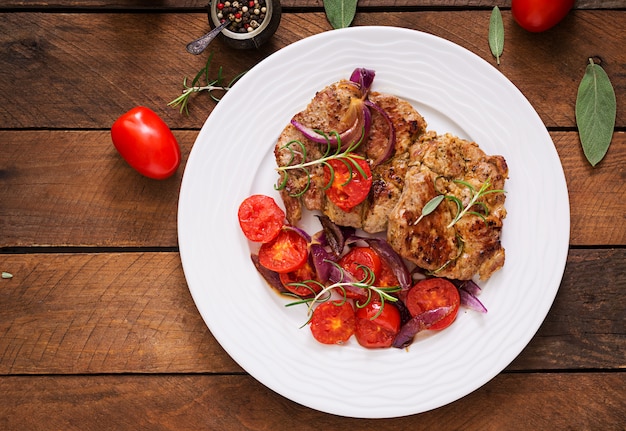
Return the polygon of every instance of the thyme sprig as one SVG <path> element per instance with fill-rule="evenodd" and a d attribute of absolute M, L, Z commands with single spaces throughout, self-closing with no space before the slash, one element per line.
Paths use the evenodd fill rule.
<path fill-rule="evenodd" d="M 344 185 L 352 179 L 353 169 L 356 169 L 363 178 L 367 178 L 367 174 L 359 164 L 357 160 L 364 160 L 366 157 L 353 153 L 361 144 L 365 135 L 364 130 L 359 140 L 351 144 L 343 150 L 339 133 L 336 130 L 329 133 L 337 139 L 337 144 L 334 150 L 329 135 L 318 129 L 314 130 L 326 139 L 326 149 L 321 157 L 307 162 L 307 153 L 306 146 L 299 140 L 291 140 L 278 150 L 287 150 L 290 154 L 290 159 L 286 165 L 275 168 L 281 175 L 279 181 L 275 186 L 275 190 L 279 191 L 285 189 L 287 185 L 290 171 L 298 170 L 304 173 L 306 178 L 306 184 L 299 192 L 289 195 L 293 197 L 298 197 L 304 194 L 310 188 L 312 177 L 311 172 L 309 168 L 320 164 L 325 166 L 329 169 L 330 177 L 328 183 L 323 186 L 323 190 L 328 189 L 334 181 L 335 174 L 335 170 L 329 161 L 334 160 L 338 160 L 344 163 L 348 169 L 349 173 L 347 181 Z M 298 157 L 302 162 L 298 163 L 294 163 Z"/>
<path fill-rule="evenodd" d="M 224 84 L 223 69 L 220 65 L 216 78 L 212 80 L 209 76 L 209 72 L 213 56 L 211 52 L 204 67 L 199 71 L 191 82 L 191 85 L 187 85 L 187 76 L 183 80 L 183 89 L 182 94 L 167 104 L 167 106 L 178 107 L 181 114 L 184 112 L 189 115 L 188 106 L 192 94 L 200 93 L 204 91 L 208 93 L 212 100 L 219 102 L 223 96 L 246 72 L 239 74 L 225 85 Z M 218 97 L 215 92 L 222 92 L 222 95 Z"/>
<path fill-rule="evenodd" d="M 487 205 L 479 199 L 489 194 L 498 193 L 507 193 L 503 189 L 489 189 L 491 183 L 488 178 L 477 191 L 475 187 L 467 181 L 462 180 L 452 179 L 453 183 L 461 184 L 469 189 L 471 196 L 470 200 L 467 205 L 463 206 L 463 202 L 457 197 L 453 195 L 443 194 L 439 194 L 426 203 L 423 208 L 420 217 L 412 225 L 418 224 L 424 217 L 435 211 L 435 210 L 444 199 L 453 201 L 457 207 L 457 211 L 455 216 L 452 220 L 446 227 L 451 229 L 465 214 L 472 214 L 477 216 L 486 222 L 485 217 L 489 215 L 489 210 Z M 481 207 L 483 212 L 470 210 L 476 205 Z"/>
<path fill-rule="evenodd" d="M 368 305 L 376 296 L 380 302 L 381 306 L 378 312 L 373 316 L 371 320 L 376 319 L 382 312 L 386 302 L 397 302 L 398 299 L 390 294 L 401 290 L 401 286 L 383 287 L 374 286 L 375 276 L 371 268 L 363 265 L 358 265 L 365 273 L 362 279 L 358 281 L 352 281 L 346 280 L 346 274 L 344 269 L 339 266 L 336 262 L 325 260 L 327 262 L 337 267 L 341 274 L 340 280 L 327 286 L 316 280 L 308 280 L 290 283 L 290 285 L 307 288 L 316 295 L 305 298 L 292 294 L 287 295 L 294 296 L 299 299 L 284 306 L 288 307 L 303 304 L 307 304 L 307 312 L 308 320 L 302 325 L 304 326 L 309 323 L 314 309 L 317 304 L 328 301 L 333 297 L 332 293 L 339 293 L 339 306 L 347 301 L 347 287 L 354 287 L 360 288 L 367 292 L 367 296 L 364 301 L 356 300 L 354 305 L 358 308 L 362 308 Z"/>

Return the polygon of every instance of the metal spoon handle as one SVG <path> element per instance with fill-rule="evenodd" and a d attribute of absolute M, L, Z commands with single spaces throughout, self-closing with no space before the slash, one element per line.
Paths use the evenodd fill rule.
<path fill-rule="evenodd" d="M 210 43 L 231 21 L 227 20 L 219 26 L 214 28 L 210 32 L 195 40 L 186 45 L 186 49 L 190 54 L 198 55 L 202 53 L 207 47 Z"/>

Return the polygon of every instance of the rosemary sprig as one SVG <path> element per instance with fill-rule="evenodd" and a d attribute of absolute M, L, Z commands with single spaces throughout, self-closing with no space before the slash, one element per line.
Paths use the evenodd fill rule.
<path fill-rule="evenodd" d="M 321 130 L 314 130 L 326 139 L 326 149 L 321 157 L 307 162 L 307 153 L 305 145 L 299 140 L 293 140 L 282 146 L 279 150 L 288 150 L 290 154 L 290 159 L 286 165 L 275 168 L 282 175 L 279 181 L 275 186 L 275 190 L 282 190 L 286 188 L 289 177 L 289 171 L 298 170 L 305 174 L 307 182 L 305 186 L 298 192 L 290 195 L 293 197 L 298 197 L 302 195 L 310 188 L 312 175 L 309 168 L 320 164 L 326 166 L 330 172 L 330 178 L 327 184 L 324 185 L 323 190 L 327 189 L 332 185 L 335 175 L 335 170 L 332 165 L 328 162 L 332 160 L 338 160 L 344 163 L 347 167 L 349 171 L 348 179 L 345 183 L 350 182 L 354 168 L 364 179 L 368 176 L 356 160 L 365 160 L 363 156 L 353 153 L 362 143 L 365 133 L 363 132 L 359 140 L 349 145 L 346 149 L 342 151 L 341 139 L 339 133 L 335 131 L 330 132 L 337 140 L 337 148 L 333 150 L 329 136 Z M 293 164 L 298 156 L 302 162 Z"/>
<path fill-rule="evenodd" d="M 457 213 L 453 220 L 448 224 L 447 228 L 451 228 L 466 214 L 472 214 L 478 216 L 485 221 L 485 216 L 489 213 L 488 208 L 485 203 L 478 200 L 486 195 L 496 193 L 503 193 L 506 191 L 499 189 L 493 189 L 489 190 L 491 183 L 488 178 L 481 186 L 478 191 L 468 182 L 461 180 L 453 180 L 453 182 L 466 186 L 470 190 L 471 198 L 467 205 L 464 208 L 460 199 L 454 196 L 446 195 L 445 198 L 455 202 L 457 206 Z M 482 207 L 485 214 L 484 215 L 476 211 L 471 211 L 471 208 L 475 205 Z"/>
<path fill-rule="evenodd" d="M 467 214 L 472 214 L 477 216 L 486 221 L 485 216 L 488 216 L 489 210 L 486 204 L 478 200 L 488 194 L 499 193 L 505 193 L 505 191 L 500 189 L 493 189 L 489 190 L 491 183 L 489 179 L 482 184 L 477 192 L 473 185 L 465 181 L 456 179 L 452 182 L 463 185 L 469 189 L 471 194 L 471 199 L 464 208 L 462 201 L 457 197 L 452 195 L 442 194 L 437 195 L 424 205 L 420 217 L 412 225 L 418 224 L 424 217 L 435 211 L 435 210 L 444 199 L 453 201 L 457 206 L 457 212 L 454 218 L 446 227 L 449 228 L 453 227 L 461 218 Z M 476 205 L 483 209 L 484 214 L 477 211 L 470 210 Z"/>
<path fill-rule="evenodd" d="M 358 300 L 354 302 L 357 308 L 362 308 L 366 306 L 377 296 L 380 301 L 381 305 L 380 309 L 376 315 L 372 317 L 372 320 L 376 319 L 382 312 L 386 301 L 391 302 L 396 302 L 399 300 L 390 294 L 401 290 L 400 286 L 384 287 L 375 286 L 375 276 L 371 268 L 363 265 L 357 266 L 363 270 L 365 274 L 362 280 L 356 281 L 344 281 L 346 271 L 335 262 L 326 260 L 326 262 L 333 264 L 342 273 L 340 281 L 331 284 L 327 286 L 316 280 L 307 280 L 300 282 L 290 283 L 291 285 L 308 288 L 314 293 L 318 290 L 311 286 L 312 283 L 320 289 L 313 297 L 308 298 L 304 298 L 291 294 L 287 295 L 294 296 L 299 299 L 284 306 L 288 307 L 303 304 L 307 304 L 307 313 L 308 319 L 303 326 L 310 322 L 315 305 L 327 301 L 332 298 L 332 292 L 339 293 L 341 297 L 340 305 L 347 301 L 347 287 L 355 287 L 363 289 L 367 292 L 367 297 L 363 302 Z"/>
<path fill-rule="evenodd" d="M 213 93 L 219 91 L 224 93 L 231 89 L 235 82 L 243 76 L 245 72 L 238 75 L 224 86 L 223 69 L 220 65 L 216 79 L 209 79 L 209 70 L 213 56 L 212 52 L 208 58 L 205 66 L 199 71 L 191 82 L 191 85 L 187 85 L 187 76 L 183 80 L 183 93 L 167 104 L 167 106 L 178 107 L 181 114 L 184 112 L 189 115 L 188 106 L 191 95 L 206 91 L 213 101 L 218 102 L 222 99 Z"/>

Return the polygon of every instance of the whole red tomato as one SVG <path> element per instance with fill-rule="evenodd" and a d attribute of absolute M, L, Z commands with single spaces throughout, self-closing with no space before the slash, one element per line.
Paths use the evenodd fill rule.
<path fill-rule="evenodd" d="M 575 0 L 512 0 L 511 9 L 513 17 L 518 24 L 523 28 L 532 32 L 542 32 L 554 26 L 564 18 L 573 6 Z"/>
<path fill-rule="evenodd" d="M 123 158 L 135 169 L 144 176 L 155 179 L 164 179 L 170 177 L 177 169 L 180 163 L 181 155 L 178 143 L 168 126 L 155 112 L 148 108 L 140 106 L 132 109 L 118 118 L 111 127 L 111 135 L 114 146 Z"/>

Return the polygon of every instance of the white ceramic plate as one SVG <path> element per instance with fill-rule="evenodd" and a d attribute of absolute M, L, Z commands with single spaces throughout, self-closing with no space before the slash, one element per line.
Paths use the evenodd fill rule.
<path fill-rule="evenodd" d="M 213 110 L 200 132 L 187 162 L 180 194 L 178 219 L 179 245 L 185 276 L 198 309 L 213 335 L 235 361 L 261 383 L 293 401 L 318 410 L 344 416 L 370 418 L 397 417 L 426 411 L 450 403 L 477 389 L 502 371 L 524 348 L 539 328 L 554 300 L 564 269 L 569 243 L 569 201 L 562 167 L 548 132 L 527 99 L 497 69 L 464 48 L 437 37 L 412 30 L 387 27 L 357 27 L 326 32 L 294 43 L 267 58 L 246 74 Z M 343 346 L 325 346 L 314 341 L 308 328 L 299 329 L 306 319 L 304 308 L 283 306 L 290 301 L 275 294 L 263 282 L 250 261 L 251 247 L 238 227 L 237 209 L 243 199 L 256 192 L 276 197 L 273 149 L 277 137 L 293 115 L 305 107 L 318 89 L 349 76 L 357 66 L 376 70 L 373 90 L 395 94 L 409 100 L 426 119 L 431 130 L 454 133 L 477 142 L 487 153 L 504 155 L 510 168 L 506 205 L 508 212 L 501 238 L 507 254 L 504 268 L 483 285 L 482 301 L 489 310 L 486 314 L 463 310 L 449 329 L 418 338 L 408 351 L 395 349 L 367 350 L 353 341 Z M 304 222 L 311 234 L 320 228 L 310 218 Z"/>

